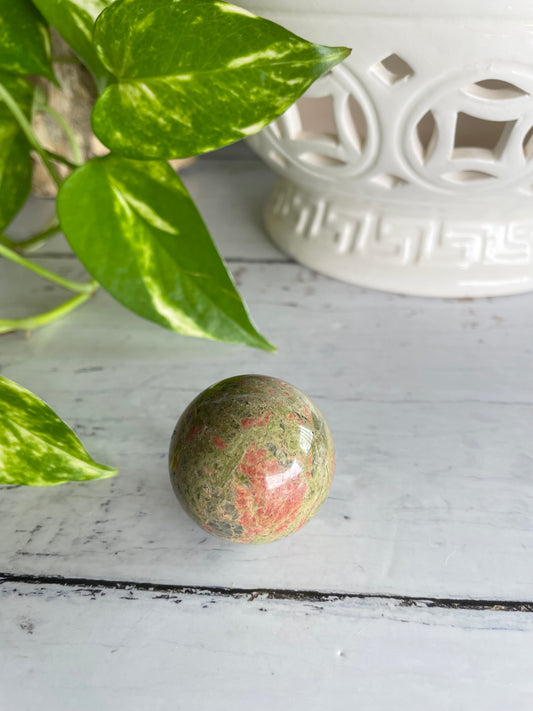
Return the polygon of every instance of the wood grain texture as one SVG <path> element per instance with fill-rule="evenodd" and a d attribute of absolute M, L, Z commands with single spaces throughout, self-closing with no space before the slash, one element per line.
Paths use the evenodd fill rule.
<path fill-rule="evenodd" d="M 197 163 L 184 176 L 259 326 L 281 351 L 274 356 L 242 348 L 181 338 L 140 320 L 102 293 L 76 314 L 27 338 L 21 333 L 0 338 L 0 372 L 42 396 L 74 427 L 94 458 L 122 469 L 117 480 L 45 490 L 3 489 L 0 495 L 0 571 L 248 588 L 280 588 L 422 596 L 530 600 L 533 596 L 533 443 L 531 436 L 533 405 L 533 295 L 474 301 L 423 300 L 367 291 L 319 276 L 281 256 L 266 240 L 259 223 L 260 203 L 274 180 L 268 170 L 256 162 L 218 162 L 213 159 Z M 227 376 L 255 371 L 283 378 L 307 392 L 325 413 L 335 438 L 338 465 L 331 495 L 316 519 L 291 538 L 267 546 L 242 548 L 207 537 L 179 508 L 169 485 L 166 458 L 172 427 L 189 401 L 204 387 Z M 65 295 L 35 277 L 4 263 L 0 264 L 0 314 L 12 317 L 57 304 Z M 81 278 L 83 271 L 56 240 L 38 255 L 40 262 L 66 276 Z"/>
<path fill-rule="evenodd" d="M 506 612 L 462 612 L 417 606 L 408 608 L 389 600 L 328 600 L 324 601 L 272 600 L 267 597 L 224 596 L 192 591 L 178 594 L 133 590 L 115 590 L 92 586 L 31 585 L 11 582 L 0 586 L 0 640 L 8 651 L 0 666 L 0 685 L 4 707 L 27 711 L 37 707 L 57 711 L 111 711 L 180 710 L 252 708 L 257 711 L 268 711 L 277 705 L 312 711 L 358 708 L 385 711 L 396 709 L 444 711 L 455 708 L 483 711 L 529 711 L 533 702 L 531 655 L 533 644 L 533 614 Z"/>

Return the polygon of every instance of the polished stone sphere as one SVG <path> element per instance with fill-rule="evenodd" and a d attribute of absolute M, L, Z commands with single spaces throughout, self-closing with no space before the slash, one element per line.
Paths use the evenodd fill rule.
<path fill-rule="evenodd" d="M 302 392 L 293 386 L 276 378 L 260 375 L 241 375 L 224 380 L 206 389 L 192 401 L 178 421 L 172 437 L 169 454 L 170 477 L 175 494 L 191 517 L 210 533 L 223 539 L 239 543 L 266 543 L 288 535 L 296 531 L 312 518 L 327 497 L 333 478 L 335 462 L 333 440 L 325 419 L 313 402 Z"/>

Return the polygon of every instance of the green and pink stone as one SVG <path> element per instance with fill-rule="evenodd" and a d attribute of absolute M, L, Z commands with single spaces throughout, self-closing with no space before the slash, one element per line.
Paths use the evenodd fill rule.
<path fill-rule="evenodd" d="M 176 425 L 170 445 L 169 464 L 172 486 L 183 507 L 197 523 L 210 533 L 228 541 L 240 543 L 267 543 L 295 532 L 314 516 L 327 497 L 333 478 L 335 463 L 333 440 L 325 419 L 314 403 L 302 392 L 293 386 L 276 378 L 260 375 L 243 375 L 224 380 L 206 389 L 191 402 Z"/>

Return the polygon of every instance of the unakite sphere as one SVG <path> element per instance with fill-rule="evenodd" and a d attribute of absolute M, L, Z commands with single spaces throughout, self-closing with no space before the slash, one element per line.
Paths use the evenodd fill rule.
<path fill-rule="evenodd" d="M 206 389 L 191 402 L 176 425 L 170 445 L 169 458 L 170 477 L 175 494 L 185 509 L 197 523 L 210 533 L 228 541 L 240 543 L 267 543 L 295 532 L 314 516 L 326 498 L 332 482 L 335 463 L 333 440 L 325 419 L 314 403 L 302 392 L 295 387 L 278 379 L 261 375 L 241 375 L 224 380 Z"/>

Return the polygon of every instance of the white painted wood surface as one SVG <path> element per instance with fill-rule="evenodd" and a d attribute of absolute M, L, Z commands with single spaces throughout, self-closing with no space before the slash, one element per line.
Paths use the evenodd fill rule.
<path fill-rule="evenodd" d="M 30 335 L 0 336 L 0 372 L 40 394 L 75 428 L 94 457 L 122 469 L 116 480 L 46 489 L 0 488 L 0 571 L 16 578 L 0 585 L 0 706 L 25 711 L 38 702 L 43 711 L 182 708 L 271 708 L 273 703 L 290 702 L 293 708 L 427 709 L 523 710 L 533 708 L 533 613 L 524 611 L 471 610 L 466 600 L 492 600 L 509 610 L 513 601 L 533 602 L 533 295 L 481 301 L 422 300 L 367 291 L 319 276 L 285 258 L 267 241 L 260 225 L 261 203 L 275 180 L 267 168 L 244 154 L 245 160 L 204 159 L 183 174 L 262 331 L 280 347 L 277 355 L 177 336 L 133 316 L 103 292 L 67 319 Z M 243 372 L 261 372 L 284 378 L 305 390 L 325 412 L 337 443 L 337 472 L 331 495 L 317 517 L 296 535 L 265 547 L 231 546 L 207 535 L 186 517 L 173 497 L 166 468 L 167 448 L 174 423 L 195 394 L 218 379 Z M 253 601 L 224 593 L 212 605 L 200 592 L 173 592 L 169 602 L 143 589 L 127 593 L 107 587 L 95 596 L 62 577 L 214 588 L 278 589 L 356 594 L 363 598 L 315 603 L 314 598 Z M 0 315 L 15 317 L 52 307 L 66 297 L 62 291 L 15 267 L 0 261 Z M 59 237 L 33 258 L 66 276 L 81 278 L 84 272 Z M 426 608 L 405 598 L 430 598 L 455 609 Z M 21 228 L 44 207 L 33 205 Z"/>
<path fill-rule="evenodd" d="M 481 711 L 530 711 L 533 700 L 532 650 L 533 616 L 509 612 L 469 612 L 406 607 L 385 600 L 306 602 L 240 597 L 233 598 L 194 594 L 104 590 L 95 586 L 72 589 L 19 584 L 0 586 L 0 638 L 10 651 L 0 666 L 2 708 L 29 711 L 36 708 L 57 711 L 167 711 L 227 710 L 289 708 L 310 711 L 361 709 L 376 711 L 448 711 L 458 709 Z"/>
<path fill-rule="evenodd" d="M 201 585 L 233 585 L 416 595 L 531 599 L 533 592 L 533 296 L 466 302 L 420 300 L 361 290 L 317 275 L 285 260 L 266 240 L 256 219 L 271 176 L 258 162 L 234 164 L 206 161 L 185 175 L 261 329 L 280 347 L 277 355 L 176 336 L 134 316 L 103 293 L 66 320 L 34 333 L 28 340 L 22 333 L 0 338 L 1 372 L 43 396 L 75 427 L 95 457 L 122 469 L 114 481 L 49 489 L 5 489 L 0 498 L 0 570 Z M 263 372 L 284 378 L 310 393 L 328 417 L 336 442 L 339 465 L 331 496 L 317 518 L 296 536 L 265 547 L 234 547 L 207 536 L 185 517 L 172 496 L 166 469 L 166 454 L 172 426 L 193 396 L 212 382 L 241 372 Z M 1 263 L 2 313 L 20 315 L 56 303 L 65 295 L 36 277 Z M 81 276 L 82 268 L 51 244 L 36 259 L 68 276 Z"/>

